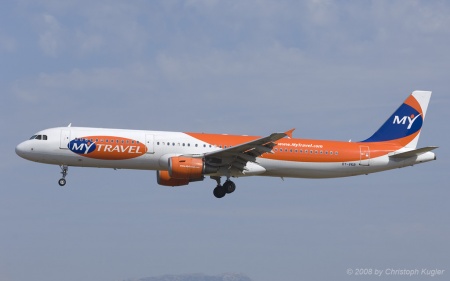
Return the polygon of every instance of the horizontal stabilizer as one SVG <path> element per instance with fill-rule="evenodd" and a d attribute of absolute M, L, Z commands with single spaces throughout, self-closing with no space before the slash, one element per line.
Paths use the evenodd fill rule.
<path fill-rule="evenodd" d="M 389 157 L 394 158 L 408 158 L 416 156 L 418 156 L 425 153 L 435 149 L 439 147 L 436 146 L 428 146 L 430 147 L 425 147 L 409 151 L 395 154 L 389 155 Z"/>

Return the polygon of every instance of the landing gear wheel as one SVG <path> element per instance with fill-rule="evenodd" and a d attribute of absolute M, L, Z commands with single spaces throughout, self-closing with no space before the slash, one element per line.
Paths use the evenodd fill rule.
<path fill-rule="evenodd" d="M 217 186 L 213 191 L 214 196 L 217 198 L 223 198 L 226 194 L 227 193 L 224 187 L 222 186 Z"/>
<path fill-rule="evenodd" d="M 60 186 L 64 186 L 66 183 L 65 177 L 67 176 L 68 170 L 68 166 L 66 165 L 60 165 L 62 177 L 58 182 L 58 183 Z"/>
<path fill-rule="evenodd" d="M 223 184 L 223 188 L 224 188 L 226 193 L 229 194 L 234 192 L 236 188 L 236 186 L 234 182 L 229 180 L 228 180 Z"/>
<path fill-rule="evenodd" d="M 60 186 L 64 186 L 66 184 L 66 180 L 63 178 L 61 178 L 58 182 Z"/>

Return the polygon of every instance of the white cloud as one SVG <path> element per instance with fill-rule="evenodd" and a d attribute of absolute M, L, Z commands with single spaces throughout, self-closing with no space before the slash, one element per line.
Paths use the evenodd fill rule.
<path fill-rule="evenodd" d="M 94 44 L 97 48 L 100 42 L 103 48 L 100 52 L 127 53 L 140 53 L 146 44 L 148 31 L 136 19 L 144 13 L 145 9 L 141 10 L 136 6 L 130 3 L 124 2 L 117 2 L 113 4 L 109 2 L 95 2 L 89 4 L 87 8 L 81 9 L 77 14 L 84 19 L 84 23 L 79 28 L 78 33 L 83 35 L 82 37 L 89 39 L 87 44 L 85 40 L 77 47 L 86 50 L 86 45 L 90 45 Z M 92 49 L 98 52 L 98 48 Z"/>
<path fill-rule="evenodd" d="M 69 99 L 75 96 L 74 100 L 80 99 L 80 101 L 90 97 L 98 97 L 111 94 L 123 94 L 125 95 L 131 91 L 141 91 L 151 89 L 151 80 L 152 78 L 151 71 L 143 65 L 137 64 L 135 65 L 130 65 L 124 68 L 100 68 L 88 70 L 74 69 L 66 73 L 41 73 L 36 79 L 22 80 L 14 82 L 12 89 L 15 95 L 20 99 L 27 102 L 47 101 L 58 99 Z"/>
<path fill-rule="evenodd" d="M 90 53 L 94 53 L 99 51 L 103 48 L 105 47 L 104 38 L 99 34 L 88 34 L 82 31 L 78 30 L 75 35 L 75 36 L 79 51 L 84 55 Z"/>
<path fill-rule="evenodd" d="M 53 16 L 49 14 L 43 14 L 41 17 L 42 29 L 39 33 L 39 45 L 45 54 L 49 56 L 56 57 L 61 51 L 64 47 L 64 31 L 57 19 Z"/>
<path fill-rule="evenodd" d="M 312 0 L 307 2 L 308 13 L 307 14 L 311 20 L 311 22 L 317 25 L 322 26 L 331 24 L 336 23 L 337 18 L 339 13 L 338 12 L 337 7 L 334 1 L 326 0 Z"/>

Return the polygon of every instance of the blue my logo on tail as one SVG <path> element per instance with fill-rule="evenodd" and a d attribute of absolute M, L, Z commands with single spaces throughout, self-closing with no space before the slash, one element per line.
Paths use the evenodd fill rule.
<path fill-rule="evenodd" d="M 423 124 L 425 114 L 431 94 L 431 92 L 419 91 L 415 91 L 404 102 L 391 116 L 371 137 L 362 142 L 373 142 L 396 141 L 410 136 L 414 134 L 418 135 Z"/>

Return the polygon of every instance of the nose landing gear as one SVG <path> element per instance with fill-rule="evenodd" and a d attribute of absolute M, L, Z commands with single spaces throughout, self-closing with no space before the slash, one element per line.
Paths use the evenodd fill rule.
<path fill-rule="evenodd" d="M 59 179 L 58 183 L 60 186 L 64 186 L 66 184 L 66 180 L 65 178 L 68 173 L 68 166 L 66 165 L 60 165 L 62 177 L 63 178 Z"/>

